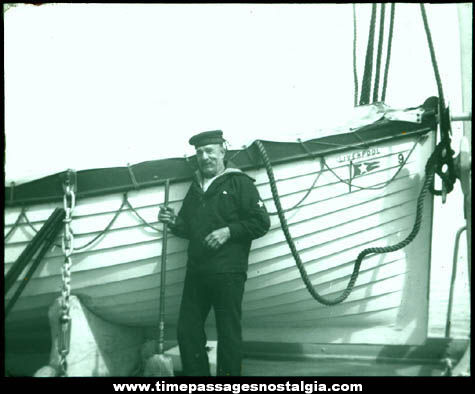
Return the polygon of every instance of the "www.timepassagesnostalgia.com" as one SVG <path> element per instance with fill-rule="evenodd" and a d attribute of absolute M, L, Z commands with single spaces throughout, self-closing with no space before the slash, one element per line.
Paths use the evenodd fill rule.
<path fill-rule="evenodd" d="M 163 381 L 158 381 L 154 384 L 141 383 L 131 383 L 113 384 L 114 391 L 140 391 L 145 392 L 149 391 L 164 392 L 186 392 L 190 394 L 198 392 L 228 392 L 234 394 L 239 394 L 245 392 L 299 392 L 307 394 L 311 394 L 315 392 L 362 392 L 363 388 L 362 384 L 349 384 L 345 383 L 341 384 L 326 384 L 317 382 L 309 383 L 302 381 L 298 383 L 292 383 L 288 381 L 285 383 L 254 383 L 250 384 L 244 383 L 178 383 L 167 383 Z"/>

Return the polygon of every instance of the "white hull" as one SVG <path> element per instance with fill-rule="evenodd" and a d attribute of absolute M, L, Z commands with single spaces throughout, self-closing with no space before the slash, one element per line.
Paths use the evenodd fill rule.
<path fill-rule="evenodd" d="M 355 288 L 346 301 L 334 307 L 324 306 L 313 300 L 304 285 L 284 237 L 277 216 L 272 216 L 272 228 L 266 236 L 253 242 L 243 307 L 244 336 L 246 340 L 300 342 L 419 344 L 426 338 L 432 197 L 426 196 L 423 224 L 417 237 L 408 247 L 393 253 L 370 256 L 364 259 Z M 300 200 L 318 175 L 318 180 L 314 189 L 300 207 L 286 214 L 290 230 L 310 278 L 319 293 L 333 298 L 347 286 L 357 254 L 367 247 L 391 245 L 403 240 L 411 231 L 415 218 L 416 200 L 422 184 L 424 166 L 433 146 L 433 136 L 429 133 L 429 138 L 417 143 L 406 164 L 393 182 L 379 190 L 359 190 L 355 185 L 365 187 L 383 184 L 392 178 L 399 168 L 400 154 L 405 158 L 416 143 L 416 137 L 373 145 L 368 153 L 375 155 L 354 162 L 378 162 L 379 167 L 358 176 L 353 171 L 352 190 L 319 162 L 311 159 L 274 166 L 280 196 L 284 208 L 290 207 Z M 160 275 L 161 236 L 141 223 L 131 210 L 124 208 L 110 230 L 89 248 L 73 254 L 72 293 L 78 295 L 89 309 L 106 320 L 123 325 L 148 327 L 157 325 Z M 6 329 L 8 342 L 28 335 L 29 327 L 47 324 L 47 309 L 60 294 L 62 253 L 58 247 L 48 253 L 8 317 Z M 75 247 L 79 247 L 92 239 L 107 226 L 122 202 L 122 193 L 101 197 L 78 200 L 75 210 L 72 227 L 75 234 Z M 185 270 L 187 241 L 171 236 L 169 240 L 168 251 L 166 301 L 166 320 L 168 327 L 176 324 Z M 163 202 L 163 186 L 129 193 L 129 201 L 146 220 L 157 227 L 158 204 Z M 22 222 L 9 238 L 5 247 L 5 274 L 34 235 L 32 229 Z M 341 179 L 348 180 L 350 168 L 347 155 L 361 150 L 349 151 L 324 157 L 327 164 Z M 268 211 L 275 210 L 265 169 L 247 172 L 254 178 Z M 26 215 L 38 230 L 58 204 L 44 204 L 29 207 Z M 190 183 L 172 184 L 170 199 L 172 206 L 178 209 Z M 5 215 L 5 235 L 20 214 L 20 208 L 7 208 Z"/>

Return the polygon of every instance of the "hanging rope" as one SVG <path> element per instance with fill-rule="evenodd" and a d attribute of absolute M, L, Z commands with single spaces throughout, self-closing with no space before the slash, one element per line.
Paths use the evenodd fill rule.
<path fill-rule="evenodd" d="M 372 76 L 374 44 L 375 23 L 376 17 L 376 6 L 375 2 L 372 6 L 372 11 L 369 32 L 368 42 L 365 61 L 365 65 L 362 84 L 361 94 L 360 101 L 360 105 L 368 104 L 370 99 Z"/>
<path fill-rule="evenodd" d="M 448 109 L 445 108 L 445 104 L 442 84 L 435 54 L 434 47 L 424 4 L 420 3 L 420 8 L 427 39 L 434 73 L 437 85 L 439 100 L 439 123 L 441 138 L 440 142 L 436 148 L 437 158 L 435 165 L 435 171 L 442 180 L 442 190 L 435 190 L 433 184 L 430 185 L 430 191 L 436 195 L 442 195 L 444 203 L 445 201 L 445 195 L 453 190 L 456 179 L 455 165 L 453 157 L 455 152 L 451 149 L 451 141 L 450 136 L 451 132 L 450 123 L 450 115 Z"/>
<path fill-rule="evenodd" d="M 25 211 L 25 207 L 23 206 L 20 213 L 12 227 L 4 237 L 4 240 L 5 242 L 17 227 L 21 220 L 23 216 Z"/>
<path fill-rule="evenodd" d="M 408 245 L 416 236 L 420 228 L 422 220 L 422 214 L 425 196 L 429 186 L 433 182 L 434 172 L 434 153 L 432 154 L 427 163 L 425 171 L 425 178 L 417 201 L 416 218 L 412 231 L 404 240 L 392 246 L 367 248 L 360 253 L 355 262 L 354 269 L 346 288 L 340 295 L 333 299 L 329 299 L 322 296 L 315 290 L 309 278 L 291 235 L 289 229 L 281 204 L 271 163 L 266 151 L 261 141 L 256 141 L 257 146 L 263 160 L 269 180 L 274 202 L 277 208 L 282 229 L 292 254 L 300 273 L 302 279 L 313 298 L 324 305 L 334 305 L 343 302 L 350 294 L 354 286 L 358 276 L 362 260 L 369 254 L 376 254 L 392 252 L 400 249 Z"/>
<path fill-rule="evenodd" d="M 356 107 L 358 104 L 358 92 L 359 88 L 358 85 L 357 62 L 356 52 L 357 48 L 357 29 L 356 8 L 356 4 L 354 3 L 352 4 L 353 14 L 353 66 L 354 88 L 354 106 Z"/>
<path fill-rule="evenodd" d="M 283 210 L 284 213 L 286 213 L 296 209 L 305 201 L 310 194 L 312 190 L 314 190 L 316 184 L 322 173 L 323 167 L 323 163 L 320 170 L 314 180 L 311 186 L 306 190 L 306 194 L 293 206 L 289 208 Z M 277 211 L 273 212 L 268 212 L 268 214 L 274 216 L 280 214 L 278 213 L 280 212 Z"/>
<path fill-rule="evenodd" d="M 436 58 L 434 47 L 430 30 L 428 23 L 425 7 L 423 3 L 420 3 L 420 8 L 427 39 L 431 58 L 434 73 L 437 85 L 439 100 L 439 107 L 444 110 L 445 106 L 444 97 L 442 84 Z"/>
<path fill-rule="evenodd" d="M 100 237 L 104 236 L 107 231 L 109 231 L 109 230 L 118 217 L 123 208 L 127 201 L 126 194 L 127 193 L 124 193 L 121 205 L 119 209 L 118 209 L 113 217 L 106 227 L 95 237 L 90 241 L 83 245 L 74 249 L 75 251 L 79 251 L 88 247 L 98 240 Z"/>
<path fill-rule="evenodd" d="M 373 103 L 378 101 L 379 87 L 380 71 L 381 65 L 382 51 L 384 36 L 385 14 L 385 3 L 382 2 L 380 10 L 380 20 L 379 35 L 378 46 L 377 57 L 375 78 L 373 92 Z"/>
<path fill-rule="evenodd" d="M 74 248 L 74 251 L 80 251 L 87 248 L 91 245 L 95 243 L 98 239 L 104 236 L 110 229 L 126 205 L 127 205 L 142 223 L 149 227 L 158 232 L 162 232 L 162 230 L 153 226 L 145 220 L 129 202 L 127 197 L 127 193 L 128 192 L 124 193 L 121 205 L 111 220 L 102 231 L 96 235 L 93 239 L 89 241 L 85 244 L 81 246 Z M 31 223 L 26 215 L 26 210 L 22 211 L 22 213 L 17 220 L 16 224 L 14 225 L 15 227 L 23 215 L 26 222 L 33 231 L 37 233 L 38 231 Z M 7 235 L 5 239 L 12 233 L 13 227 Z M 61 247 L 61 244 L 55 244 L 56 247 Z M 72 228 L 70 231 L 72 232 Z"/>
<path fill-rule="evenodd" d="M 381 97 L 381 101 L 384 102 L 386 97 L 387 83 L 391 52 L 394 25 L 395 9 L 395 3 L 392 3 L 391 6 L 390 21 L 388 41 L 387 47 L 386 62 L 384 75 L 384 79 Z"/>
<path fill-rule="evenodd" d="M 404 161 L 401 162 L 399 167 L 395 174 L 391 178 L 390 180 L 379 186 L 373 186 L 363 187 L 346 181 L 340 177 L 336 173 L 332 168 L 327 165 L 326 161 L 322 158 L 323 163 L 326 168 L 341 182 L 349 186 L 354 187 L 361 190 L 378 190 L 383 189 L 390 185 L 396 178 L 400 172 L 405 166 L 412 153 L 417 145 L 424 137 L 420 136 L 418 140 L 416 141 L 406 157 Z"/>
<path fill-rule="evenodd" d="M 122 210 L 127 201 L 126 200 L 126 193 L 125 193 L 120 207 L 116 212 L 114 216 L 104 229 L 90 241 L 83 245 L 74 249 L 74 251 L 79 251 L 84 249 L 88 247 L 96 241 L 101 237 L 105 235 L 105 234 L 111 227 L 115 221 Z M 38 233 L 38 231 L 32 224 L 28 218 L 26 214 L 26 209 L 22 217 L 24 217 L 26 222 L 31 229 L 36 233 Z M 53 244 L 56 246 L 61 248 L 61 244 Z M 72 228 L 70 231 L 73 233 Z"/>
<path fill-rule="evenodd" d="M 138 212 L 130 203 L 126 197 L 126 200 L 125 200 L 128 206 L 131 210 L 144 225 L 156 231 L 157 232 L 163 232 L 163 230 L 159 228 L 155 227 L 145 220 Z"/>

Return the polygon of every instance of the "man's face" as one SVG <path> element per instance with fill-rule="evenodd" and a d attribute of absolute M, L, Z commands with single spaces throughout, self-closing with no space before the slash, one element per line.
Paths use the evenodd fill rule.
<path fill-rule="evenodd" d="M 217 175 L 223 171 L 225 167 L 224 164 L 225 150 L 223 146 L 218 144 L 212 144 L 199 147 L 196 150 L 196 156 L 199 169 L 203 177 L 207 178 L 211 178 Z"/>

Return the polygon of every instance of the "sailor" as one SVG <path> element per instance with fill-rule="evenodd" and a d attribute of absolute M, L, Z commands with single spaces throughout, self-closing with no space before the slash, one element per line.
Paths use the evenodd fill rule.
<path fill-rule="evenodd" d="M 210 376 L 210 368 L 206 348 L 207 341 L 204 325 L 212 307 L 215 315 L 218 345 L 217 352 L 217 376 L 241 376 L 242 347 L 241 308 L 247 274 L 249 253 L 252 241 L 266 234 L 270 226 L 269 216 L 252 178 L 237 168 L 233 168 L 225 159 L 226 150 L 222 130 L 201 132 L 190 139 L 189 143 L 195 147 L 198 169 L 177 216 L 172 208 L 161 206 L 158 219 L 166 224 L 175 235 L 189 240 L 186 272 L 177 328 L 177 335 L 184 374 L 190 376 Z"/>

